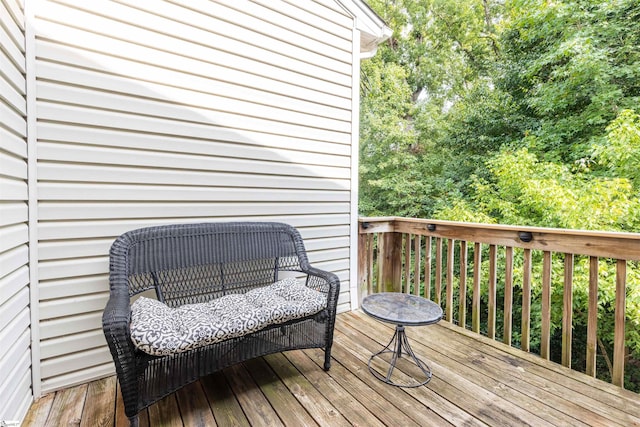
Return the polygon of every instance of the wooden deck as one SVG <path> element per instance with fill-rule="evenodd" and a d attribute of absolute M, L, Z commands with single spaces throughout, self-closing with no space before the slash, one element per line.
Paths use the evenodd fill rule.
<path fill-rule="evenodd" d="M 436 325 L 407 329 L 414 351 L 429 363 L 434 373 L 433 379 L 425 387 L 402 389 L 387 385 L 375 379 L 367 369 L 368 357 L 387 343 L 393 332 L 392 326 L 376 322 L 360 312 L 340 314 L 336 326 L 332 369 L 327 373 L 321 369 L 323 353 L 319 350 L 295 351 L 272 355 L 241 364 L 192 384 L 141 413 L 140 426 L 239 426 L 246 425 L 333 426 L 348 425 L 377 426 L 431 426 L 461 425 L 538 426 L 565 425 L 640 426 L 640 395 L 619 388 L 477 335 L 442 321 Z M 22 426 L 128 426 L 114 376 L 100 380 L 46 395 L 33 405 Z"/>

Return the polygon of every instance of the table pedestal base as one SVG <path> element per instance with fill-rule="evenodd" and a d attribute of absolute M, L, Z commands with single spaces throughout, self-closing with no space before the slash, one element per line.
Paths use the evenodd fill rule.
<path fill-rule="evenodd" d="M 431 379 L 432 375 L 431 370 L 428 365 L 417 357 L 411 348 L 403 325 L 397 325 L 394 335 L 387 345 L 382 350 L 370 357 L 368 367 L 371 373 L 380 380 L 388 384 L 399 387 L 418 387 L 427 384 Z M 407 355 L 410 360 L 420 369 L 426 378 L 425 380 L 415 379 L 411 382 L 400 383 L 391 379 L 392 374 L 396 366 L 397 361 L 403 356 L 403 354 Z M 392 353 L 392 356 L 389 368 L 385 376 L 376 370 L 371 366 L 374 359 L 386 353 Z M 393 343 L 393 349 L 390 348 Z"/>

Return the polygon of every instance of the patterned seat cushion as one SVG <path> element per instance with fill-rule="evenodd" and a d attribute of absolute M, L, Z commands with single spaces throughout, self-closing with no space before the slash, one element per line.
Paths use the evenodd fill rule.
<path fill-rule="evenodd" d="M 317 313 L 326 307 L 326 295 L 301 284 L 294 278 L 288 278 L 268 286 L 255 289 L 244 294 L 230 294 L 206 303 L 184 305 L 172 309 L 158 300 L 141 297 L 133 303 L 131 318 L 131 337 L 134 344 L 138 349 L 146 353 L 157 356 L 183 352 L 202 346 L 251 333 L 273 324 L 278 324 Z"/>

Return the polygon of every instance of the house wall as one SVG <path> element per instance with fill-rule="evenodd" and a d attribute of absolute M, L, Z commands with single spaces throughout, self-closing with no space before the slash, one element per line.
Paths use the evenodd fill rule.
<path fill-rule="evenodd" d="M 39 339 L 41 390 L 45 392 L 113 373 L 113 366 L 101 329 L 101 315 L 108 296 L 108 249 L 115 236 L 134 228 L 169 223 L 235 220 L 283 221 L 300 228 L 313 264 L 338 274 L 342 281 L 339 310 L 350 309 L 350 236 L 353 102 L 359 87 L 352 88 L 353 19 L 333 1 L 303 2 L 257 0 L 248 7 L 245 1 L 229 0 L 120 1 L 38 0 L 34 9 L 37 176 Z M 22 286 L 14 286 L 17 311 L 25 313 L 26 261 L 24 134 L 12 130 L 15 153 L 1 153 L 14 167 L 12 182 L 17 201 L 1 205 L 17 212 L 2 232 L 16 237 L 3 254 L 15 253 L 22 263 L 4 274 L 22 274 Z M 14 384 L 23 382 L 28 370 L 28 360 Z M 17 101 L 24 99 L 19 90 L 14 90 Z M 22 328 L 28 338 L 27 317 Z"/>
<path fill-rule="evenodd" d="M 29 288 L 28 205 L 26 121 L 26 99 L 24 14 L 19 1 L 3 0 L 0 4 L 0 120 L 0 341 L 2 348 L 0 355 L 0 420 L 17 420 L 23 417 L 32 401 L 31 378 Z"/>

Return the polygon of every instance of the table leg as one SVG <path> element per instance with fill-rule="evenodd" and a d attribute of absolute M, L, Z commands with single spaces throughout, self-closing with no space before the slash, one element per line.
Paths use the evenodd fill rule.
<path fill-rule="evenodd" d="M 432 376 L 431 370 L 427 364 L 417 357 L 411 347 L 403 325 L 397 325 L 394 335 L 387 345 L 380 351 L 371 356 L 369 360 L 368 367 L 371 373 L 380 380 L 388 384 L 400 387 L 416 387 L 424 385 L 428 383 Z M 391 377 L 396 366 L 398 359 L 402 358 L 403 352 L 422 371 L 425 376 L 425 380 L 416 380 L 409 382 L 400 383 L 392 380 Z M 385 377 L 371 366 L 373 359 L 386 353 L 392 353 L 391 360 L 389 363 L 389 368 Z M 393 343 L 393 349 L 390 348 Z"/>

